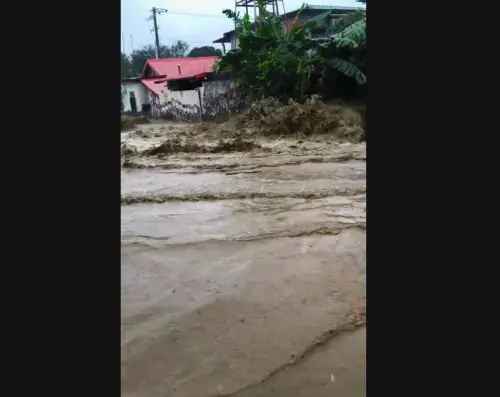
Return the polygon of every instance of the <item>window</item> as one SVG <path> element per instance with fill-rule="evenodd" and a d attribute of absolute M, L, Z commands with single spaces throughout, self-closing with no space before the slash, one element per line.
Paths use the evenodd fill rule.
<path fill-rule="evenodd" d="M 130 98 L 135 98 L 135 92 L 134 91 L 130 91 L 129 94 Z"/>

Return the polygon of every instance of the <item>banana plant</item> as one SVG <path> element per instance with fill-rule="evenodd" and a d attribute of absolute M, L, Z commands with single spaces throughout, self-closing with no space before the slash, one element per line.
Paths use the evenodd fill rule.
<path fill-rule="evenodd" d="M 334 34 L 326 41 L 319 44 L 324 65 L 329 68 L 350 77 L 354 78 L 358 84 L 364 84 L 368 81 L 366 75 L 363 71 L 366 65 L 365 58 L 366 60 L 366 16 L 351 24 L 341 31 Z"/>
<path fill-rule="evenodd" d="M 364 72 L 364 50 L 366 42 L 366 16 L 333 35 L 326 40 L 318 42 L 310 39 L 310 32 L 316 25 L 316 21 L 308 21 L 298 28 L 296 23 L 302 12 L 304 6 L 299 10 L 290 30 L 284 31 L 281 18 L 267 11 L 263 0 L 258 0 L 259 14 L 258 19 L 252 23 L 247 12 L 242 16 L 230 10 L 223 10 L 224 15 L 234 20 L 239 41 L 239 48 L 227 52 L 217 64 L 216 71 L 231 70 L 234 74 L 239 85 L 259 97 L 274 96 L 286 101 L 291 98 L 299 100 L 310 94 L 313 86 L 322 76 L 335 73 L 352 78 L 360 84 L 367 82 Z"/>

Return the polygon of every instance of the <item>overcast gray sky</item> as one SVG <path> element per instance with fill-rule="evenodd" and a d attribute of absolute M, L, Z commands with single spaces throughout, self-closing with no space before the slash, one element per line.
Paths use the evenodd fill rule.
<path fill-rule="evenodd" d="M 178 40 L 186 41 L 191 48 L 206 45 L 211 45 L 217 48 L 222 47 L 211 42 L 221 37 L 223 33 L 234 28 L 234 24 L 221 13 L 223 9 L 234 9 L 235 0 L 186 0 L 182 1 L 166 0 L 121 0 L 121 29 L 125 43 L 125 50 L 127 54 L 131 52 L 133 39 L 133 50 L 148 44 L 154 44 L 154 36 L 152 32 L 153 22 L 146 20 L 152 7 L 164 8 L 170 11 L 158 16 L 159 33 L 161 43 L 169 45 Z M 332 5 L 360 7 L 362 5 L 354 0 L 338 0 L 332 1 L 313 0 L 305 3 L 319 5 Z M 300 7 L 304 0 L 284 0 L 286 12 L 292 11 Z M 197 15 L 185 15 L 187 14 L 199 14 Z"/>

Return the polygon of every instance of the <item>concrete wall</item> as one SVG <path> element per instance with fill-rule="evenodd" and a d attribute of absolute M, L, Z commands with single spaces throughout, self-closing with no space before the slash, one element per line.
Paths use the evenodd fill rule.
<path fill-rule="evenodd" d="M 240 110 L 243 104 L 243 98 L 236 89 L 234 80 L 222 79 L 220 80 L 207 80 L 202 82 L 202 86 L 196 89 L 180 91 L 171 91 L 166 88 L 162 94 L 158 95 L 151 93 L 152 117 L 174 120 L 191 121 L 221 119 L 229 118 L 231 115 Z M 200 96 L 201 98 L 201 108 L 200 105 Z"/>
<path fill-rule="evenodd" d="M 174 100 L 184 104 L 188 106 L 199 106 L 200 102 L 198 92 L 200 89 L 203 98 L 203 87 L 199 88 L 194 90 L 178 91 L 170 91 L 170 100 Z"/>
<path fill-rule="evenodd" d="M 124 107 L 123 110 L 125 112 L 131 112 L 132 110 L 130 104 L 130 92 L 133 92 L 135 95 L 137 107 L 137 111 L 141 112 L 143 104 L 151 104 L 149 97 L 148 90 L 140 81 L 123 81 L 122 84 L 122 102 Z"/>
<path fill-rule="evenodd" d="M 222 119 L 228 118 L 237 111 L 239 110 L 242 104 L 242 97 L 236 92 L 234 80 L 217 80 L 213 81 L 204 81 L 202 86 L 193 90 L 177 91 L 167 91 L 164 96 L 153 95 L 152 113 L 153 117 L 174 120 L 188 121 Z M 199 94 L 201 98 L 202 105 L 200 110 Z"/>
<path fill-rule="evenodd" d="M 223 118 L 229 117 L 238 110 L 241 104 L 241 98 L 235 89 L 235 84 L 233 80 L 216 80 L 214 81 L 207 81 L 203 82 L 203 119 L 205 120 Z"/>
<path fill-rule="evenodd" d="M 171 91 L 167 89 L 161 94 L 153 96 L 152 109 L 152 113 L 153 117 L 174 120 L 180 120 L 189 121 L 201 119 L 200 104 L 198 91 L 203 97 L 203 87 L 201 87 L 193 90 L 179 91 Z"/>

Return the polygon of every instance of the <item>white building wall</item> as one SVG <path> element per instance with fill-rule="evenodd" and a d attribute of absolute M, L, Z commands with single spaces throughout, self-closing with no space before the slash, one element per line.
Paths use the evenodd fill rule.
<path fill-rule="evenodd" d="M 198 90 L 203 88 L 201 87 L 199 88 L 194 90 L 178 91 L 170 91 L 170 100 L 176 100 L 185 105 L 194 106 L 194 105 L 199 106 L 200 103 L 198 94 Z"/>
<path fill-rule="evenodd" d="M 148 89 L 139 81 L 122 81 L 122 100 L 124 107 L 123 111 L 128 112 L 132 111 L 130 104 L 130 92 L 134 92 L 135 98 L 136 98 L 137 110 L 138 112 L 142 111 L 142 105 L 151 103 L 149 99 Z"/>
<path fill-rule="evenodd" d="M 158 96 L 158 98 L 161 104 L 163 104 L 169 100 L 170 95 L 170 91 L 166 88 L 164 88 L 160 93 Z"/>
<path fill-rule="evenodd" d="M 199 109 L 200 109 L 200 95 L 203 99 L 204 91 L 204 87 L 200 87 L 192 90 L 178 91 L 171 91 L 166 88 L 158 95 L 151 94 L 152 110 L 153 117 L 172 117 L 179 120 L 186 119 L 192 120 L 201 117 Z"/>
<path fill-rule="evenodd" d="M 201 90 L 201 95 L 203 98 L 203 86 L 193 90 L 177 91 L 171 91 L 166 88 L 160 93 L 158 97 L 160 104 L 164 104 L 169 101 L 175 100 L 183 104 L 188 105 L 195 105 L 199 106 L 199 101 L 198 90 Z"/>

